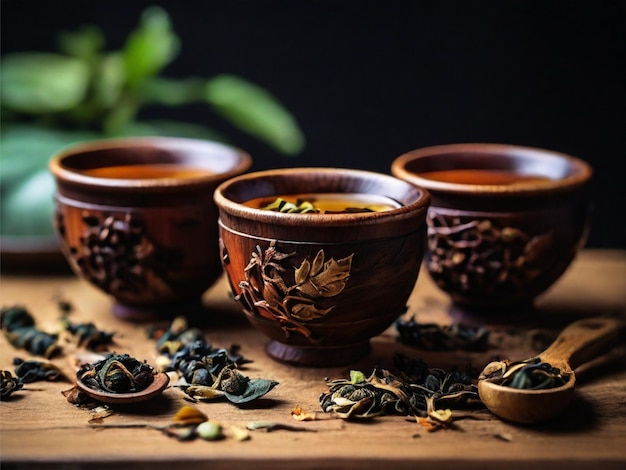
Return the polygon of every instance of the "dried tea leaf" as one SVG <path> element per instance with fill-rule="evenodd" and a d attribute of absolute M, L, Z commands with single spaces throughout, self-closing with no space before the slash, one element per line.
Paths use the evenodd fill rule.
<path fill-rule="evenodd" d="M 191 385 L 187 387 L 183 387 L 184 392 L 190 397 L 194 399 L 200 399 L 211 400 L 223 397 L 225 393 L 210 386 L 196 385 Z"/>
<path fill-rule="evenodd" d="M 22 389 L 23 385 L 22 381 L 18 377 L 13 377 L 10 371 L 5 370 L 1 370 L 0 373 L 1 377 L 0 394 L 0 399 L 4 400 L 10 397 L 11 394 L 16 391 Z"/>
<path fill-rule="evenodd" d="M 6 337 L 14 347 L 26 350 L 33 354 L 50 358 L 59 353 L 61 349 L 57 342 L 58 336 L 41 331 L 36 328 L 33 316 L 23 306 L 14 306 L 10 307 L 3 307 L 0 311 L 0 326 L 5 332 Z"/>
<path fill-rule="evenodd" d="M 15 358 L 13 362 L 16 367 L 15 372 L 17 377 L 19 377 L 23 383 L 30 383 L 38 381 L 53 381 L 60 378 L 67 381 L 67 380 L 60 368 L 50 362 L 34 360 L 23 360 L 20 358 Z"/>
<path fill-rule="evenodd" d="M 233 439 L 237 441 L 245 441 L 250 439 L 250 434 L 247 429 L 238 426 L 232 425 L 222 425 L 222 432 L 225 437 Z"/>
<path fill-rule="evenodd" d="M 315 413 L 307 411 L 300 407 L 300 405 L 296 405 L 291 412 L 291 416 L 298 421 L 311 421 L 316 419 L 316 417 Z"/>
<path fill-rule="evenodd" d="M 450 409 L 442 409 L 438 410 L 434 410 L 430 412 L 429 412 L 428 416 L 433 419 L 443 423 L 447 423 L 452 421 L 453 418 L 452 413 Z"/>
<path fill-rule="evenodd" d="M 107 332 L 99 330 L 93 323 L 84 323 L 80 324 L 71 322 L 68 318 L 62 318 L 62 324 L 65 330 L 70 334 L 73 341 L 77 347 L 84 348 L 91 351 L 106 351 L 113 342 L 114 333 Z"/>
<path fill-rule="evenodd" d="M 252 421 L 247 424 L 247 429 L 252 430 L 263 430 L 267 432 L 272 432 L 278 430 L 284 430 L 296 432 L 316 432 L 316 429 L 309 429 L 302 427 L 295 426 L 288 424 L 284 423 L 280 423 L 272 421 Z"/>
<path fill-rule="evenodd" d="M 197 435 L 196 430 L 197 425 L 193 425 L 183 426 L 168 426 L 160 430 L 165 434 L 170 437 L 174 437 L 180 441 L 187 441 L 195 439 Z"/>
<path fill-rule="evenodd" d="M 223 393 L 230 402 L 238 404 L 245 403 L 258 399 L 263 396 L 273 389 L 278 383 L 277 381 L 265 379 L 253 379 L 248 381 L 245 390 L 239 394 L 233 394 L 226 392 Z"/>
<path fill-rule="evenodd" d="M 208 417 L 203 413 L 195 407 L 189 405 L 185 405 L 179 409 L 173 418 L 173 423 L 179 425 L 183 425 L 198 424 L 207 421 Z"/>
<path fill-rule="evenodd" d="M 400 342 L 406 345 L 421 349 L 437 351 L 459 350 L 482 351 L 487 349 L 489 345 L 489 331 L 483 328 L 456 323 L 449 325 L 441 325 L 433 323 L 418 323 L 413 316 L 408 320 L 399 319 L 395 322 L 395 326 L 398 333 L 398 338 Z"/>
<path fill-rule="evenodd" d="M 79 389 L 79 388 L 75 386 L 67 390 L 61 392 L 66 398 L 69 403 L 76 405 L 81 405 L 94 401 L 91 397 Z"/>
<path fill-rule="evenodd" d="M 111 416 L 114 412 L 106 406 L 99 406 L 91 410 L 91 417 L 89 421 L 88 420 L 89 424 L 97 424 L 102 423 L 104 418 Z"/>

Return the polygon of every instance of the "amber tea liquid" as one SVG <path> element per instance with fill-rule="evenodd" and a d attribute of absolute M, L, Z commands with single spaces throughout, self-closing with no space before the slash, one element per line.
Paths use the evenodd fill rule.
<path fill-rule="evenodd" d="M 90 176 L 115 179 L 153 179 L 176 178 L 193 178 L 205 176 L 212 174 L 210 171 L 192 167 L 188 167 L 177 164 L 139 164 L 135 165 L 124 165 L 103 167 L 84 170 L 80 173 Z"/>
<path fill-rule="evenodd" d="M 486 185 L 513 185 L 521 183 L 535 183 L 551 181 L 551 179 L 545 176 L 519 173 L 513 171 L 485 169 L 454 169 L 450 170 L 432 171 L 419 173 L 420 176 L 426 179 L 444 182 L 463 184 Z"/>
<path fill-rule="evenodd" d="M 390 210 L 401 207 L 400 203 L 388 197 L 375 195 L 356 193 L 313 193 L 311 194 L 294 194 L 284 195 L 284 194 L 267 197 L 256 198 L 242 203 L 245 205 L 257 209 L 263 208 L 280 198 L 286 201 L 297 205 L 304 201 L 311 202 L 320 213 L 340 213 L 348 211 L 351 209 L 359 209 L 376 212 Z"/>

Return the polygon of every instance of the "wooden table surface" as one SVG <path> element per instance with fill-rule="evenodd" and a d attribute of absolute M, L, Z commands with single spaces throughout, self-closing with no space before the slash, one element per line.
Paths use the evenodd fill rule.
<path fill-rule="evenodd" d="M 309 411 L 320 411 L 318 396 L 327 389 L 324 378 L 346 377 L 350 368 L 369 372 L 375 367 L 390 367 L 393 354 L 400 352 L 425 361 L 431 367 L 481 368 L 496 356 L 522 359 L 532 356 L 566 324 L 582 317 L 610 314 L 626 317 L 626 252 L 615 250 L 585 250 L 554 287 L 537 300 L 535 312 L 520 317 L 501 315 L 484 318 L 463 316 L 451 308 L 448 298 L 422 273 L 409 303 L 408 313 L 422 323 L 478 322 L 490 330 L 491 350 L 474 354 L 466 351 L 432 352 L 399 345 L 393 326 L 372 341 L 372 352 L 358 363 L 332 368 L 298 368 L 274 362 L 263 352 L 268 339 L 250 327 L 229 294 L 224 278 L 204 295 L 207 313 L 199 325 L 213 346 L 241 345 L 243 355 L 254 361 L 241 372 L 250 377 L 276 379 L 280 384 L 259 401 L 240 407 L 227 402 L 202 402 L 194 405 L 210 418 L 227 424 L 245 426 L 252 421 L 266 420 L 298 426 L 304 431 L 251 431 L 251 439 L 241 442 L 234 440 L 180 442 L 147 425 L 165 426 L 182 405 L 189 404 L 181 390 L 170 387 L 158 398 L 144 404 L 112 407 L 113 415 L 91 425 L 92 412 L 69 404 L 61 392 L 71 387 L 69 382 L 35 382 L 0 403 L 0 457 L 3 468 L 125 468 L 210 468 L 372 468 L 387 464 L 389 468 L 593 468 L 626 468 L 626 345 L 623 341 L 608 354 L 577 369 L 577 396 L 565 414 L 552 422 L 536 426 L 521 426 L 503 422 L 484 410 L 461 412 L 455 428 L 431 432 L 403 416 L 379 417 L 367 422 L 345 421 L 320 412 L 325 419 L 297 423 L 290 414 L 296 404 Z M 58 298 L 68 299 L 74 307 L 71 318 L 75 322 L 93 322 L 101 329 L 115 332 L 116 350 L 153 362 L 156 357 L 155 343 L 145 333 L 153 323 L 128 323 L 111 315 L 111 299 L 72 275 L 12 275 L 5 272 L 0 283 L 2 306 L 22 304 L 35 316 L 38 328 L 50 332 L 60 331 Z M 14 347 L 0 334 L 0 368 L 13 371 L 13 357 L 29 358 L 29 354 Z M 66 344 L 63 355 L 52 360 L 72 377 L 74 350 Z"/>

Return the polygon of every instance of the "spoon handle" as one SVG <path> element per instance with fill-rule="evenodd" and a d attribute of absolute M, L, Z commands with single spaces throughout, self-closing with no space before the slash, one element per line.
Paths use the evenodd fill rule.
<path fill-rule="evenodd" d="M 557 338 L 540 356 L 541 360 L 552 364 L 566 362 L 573 369 L 606 352 L 615 344 L 623 325 L 619 320 L 612 318 L 597 317 L 583 319 L 575 322 L 566 327 Z"/>

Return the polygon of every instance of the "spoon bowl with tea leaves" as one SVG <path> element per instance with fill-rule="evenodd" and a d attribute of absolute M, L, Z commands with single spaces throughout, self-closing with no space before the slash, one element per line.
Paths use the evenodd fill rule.
<path fill-rule="evenodd" d="M 169 376 L 162 372 L 155 372 L 153 368 L 146 363 L 137 360 L 126 354 L 114 354 L 94 364 L 86 364 L 77 372 L 76 381 L 77 388 L 94 399 L 109 404 L 122 404 L 142 402 L 153 398 L 161 394 L 169 384 Z"/>
<path fill-rule="evenodd" d="M 576 379 L 574 369 L 607 351 L 616 341 L 623 325 L 619 320 L 612 318 L 587 318 L 570 324 L 544 352 L 533 358 L 517 362 L 511 362 L 507 360 L 492 362 L 486 366 L 479 377 L 478 388 L 480 398 L 487 408 L 495 415 L 508 421 L 525 424 L 533 424 L 550 420 L 565 410 L 573 399 Z"/>

